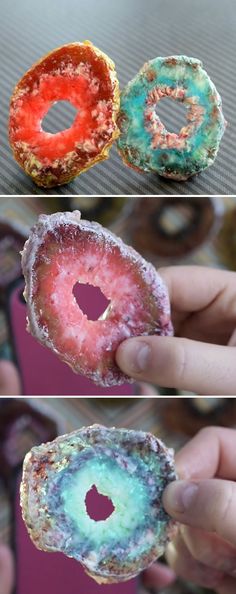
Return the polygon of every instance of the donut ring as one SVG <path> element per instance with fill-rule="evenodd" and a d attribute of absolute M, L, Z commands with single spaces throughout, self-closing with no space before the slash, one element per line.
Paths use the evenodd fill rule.
<path fill-rule="evenodd" d="M 222 263 L 231 270 L 236 271 L 236 208 L 234 207 L 226 211 L 221 229 L 217 238 L 217 251 Z"/>
<path fill-rule="evenodd" d="M 127 204 L 128 198 L 123 197 L 111 196 L 105 198 L 102 196 L 72 196 L 68 198 L 69 202 L 69 206 L 71 210 L 79 210 L 81 213 L 81 217 L 91 221 L 94 220 L 105 226 L 111 226 L 121 220 L 127 209 Z"/>
<path fill-rule="evenodd" d="M 121 134 L 117 142 L 120 154 L 125 163 L 141 172 L 155 172 L 162 176 L 178 180 L 184 180 L 212 165 L 218 152 L 220 141 L 223 135 L 226 123 L 223 116 L 221 99 L 214 85 L 198 59 L 181 56 L 172 56 L 170 57 L 159 57 L 146 63 L 141 70 L 122 92 L 119 122 Z M 188 124 L 180 130 L 180 134 L 168 133 L 155 111 L 156 104 L 165 96 L 184 104 L 188 108 L 187 116 Z"/>
<path fill-rule="evenodd" d="M 178 258 L 186 255 L 198 247 L 208 239 L 218 230 L 223 210 L 223 206 L 222 201 L 216 198 L 204 197 L 191 197 L 191 199 L 183 197 L 169 197 L 161 198 L 151 197 L 140 199 L 134 208 L 130 217 L 129 228 L 129 234 L 132 244 L 137 249 L 143 254 L 147 254 L 165 257 Z M 165 215 L 170 209 L 170 220 L 171 218 L 171 210 L 175 211 L 178 209 L 180 217 L 182 214 L 184 218 L 179 229 L 172 228 L 172 220 L 167 227 L 165 221 Z"/>
<path fill-rule="evenodd" d="M 86 40 L 84 43 L 73 43 L 65 45 L 52 51 L 31 67 L 15 87 L 10 105 L 9 138 L 15 159 L 28 175 L 32 177 L 35 183 L 42 187 L 51 187 L 67 183 L 99 161 L 108 158 L 110 146 L 118 135 L 116 119 L 119 108 L 119 89 L 114 64 L 107 56 Z M 47 133 L 41 128 L 42 121 L 51 106 L 59 100 L 68 100 L 78 111 L 71 127 L 55 134 Z"/>
<path fill-rule="evenodd" d="M 175 534 L 175 524 L 162 507 L 162 495 L 166 486 L 176 478 L 173 456 L 173 450 L 169 449 L 158 439 L 149 433 L 124 429 L 107 428 L 99 425 L 94 425 L 60 437 L 51 442 L 34 448 L 27 454 L 24 462 L 21 489 L 21 502 L 23 517 L 30 536 L 37 548 L 50 552 L 59 551 L 81 562 L 87 573 L 99 583 L 109 583 L 128 580 L 136 575 L 157 559 L 163 552 L 170 539 Z M 100 494 L 107 496 L 112 500 L 115 509 L 108 519 L 96 522 L 87 514 L 85 501 L 86 495 L 94 484 Z"/>
<path fill-rule="evenodd" d="M 145 261 L 139 254 L 125 244 L 117 237 L 97 223 L 80 220 L 80 211 L 40 216 L 23 250 L 22 265 L 26 283 L 25 296 L 28 307 L 28 330 L 42 343 L 52 350 L 77 373 L 82 373 L 99 385 L 108 386 L 121 384 L 128 379 L 117 366 L 115 360 L 115 352 L 119 344 L 128 337 L 139 335 L 172 335 L 172 327 L 170 319 L 170 306 L 166 287 L 153 266 Z M 97 286 L 111 302 L 104 314 L 96 321 L 89 320 L 79 307 L 73 294 L 73 288 L 77 281 Z"/>

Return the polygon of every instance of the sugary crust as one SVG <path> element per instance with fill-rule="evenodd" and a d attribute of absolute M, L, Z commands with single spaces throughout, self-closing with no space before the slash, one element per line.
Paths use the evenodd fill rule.
<path fill-rule="evenodd" d="M 223 115 L 221 98 L 199 59 L 181 55 L 156 58 L 145 63 L 138 74 L 128 84 L 121 94 L 121 104 L 118 124 L 120 128 L 121 134 L 117 143 L 119 153 L 125 164 L 140 172 L 155 172 L 164 177 L 179 181 L 183 181 L 213 164 L 218 152 L 220 142 L 226 126 L 226 122 Z M 168 132 L 155 111 L 156 103 L 165 96 L 185 104 L 187 108 L 187 123 L 178 134 Z"/>
<path fill-rule="evenodd" d="M 23 467 L 23 475 L 20 489 L 22 513 L 28 532 L 36 547 L 47 552 L 62 551 L 68 556 L 74 556 L 68 552 L 68 547 L 63 548 L 63 541 L 68 542 L 62 526 L 57 525 L 55 518 L 50 510 L 50 502 L 47 498 L 47 485 L 52 481 L 55 474 L 60 474 L 71 467 L 73 456 L 83 456 L 85 451 L 102 452 L 115 451 L 115 459 L 126 460 L 127 469 L 132 462 L 132 455 L 137 455 L 139 459 L 150 465 L 147 480 L 152 480 L 154 470 L 151 461 L 151 456 L 153 452 L 159 469 L 160 485 L 156 486 L 160 502 L 162 494 L 159 490 L 164 488 L 170 482 L 176 479 L 173 450 L 167 448 L 161 440 L 148 433 L 123 429 L 109 428 L 99 425 L 94 425 L 90 427 L 85 427 L 70 434 L 61 436 L 51 442 L 35 447 L 26 455 Z M 158 506 L 158 516 L 160 524 L 158 540 L 151 548 L 147 539 L 146 550 L 142 550 L 139 558 L 134 558 L 133 561 L 128 560 L 128 552 L 132 546 L 132 541 L 126 543 L 127 553 L 126 560 L 123 564 L 113 546 L 106 563 L 102 562 L 102 550 L 99 554 L 89 550 L 86 557 L 80 558 L 79 551 L 76 557 L 84 566 L 87 573 L 99 583 L 109 583 L 129 580 L 152 563 L 162 554 L 167 544 L 175 533 L 176 526 L 172 519 L 163 510 L 159 509 L 160 503 L 154 500 L 149 513 L 154 513 Z"/>
<path fill-rule="evenodd" d="M 35 302 L 34 291 L 37 280 L 37 268 L 39 264 L 39 253 L 45 252 L 43 256 L 47 258 L 47 251 L 45 245 L 55 240 L 60 241 L 60 250 L 66 243 L 67 232 L 74 239 L 76 248 L 75 235 L 79 228 L 80 234 L 90 232 L 90 241 L 103 246 L 102 250 L 111 258 L 114 249 L 118 249 L 119 256 L 127 265 L 127 261 L 137 272 L 138 278 L 143 287 L 143 308 L 148 308 L 149 316 L 149 321 L 143 329 L 142 334 L 155 334 L 172 335 L 172 328 L 170 317 L 170 307 L 167 290 L 161 278 L 153 266 L 145 261 L 134 249 L 124 244 L 122 240 L 98 223 L 80 220 L 80 211 L 57 213 L 49 216 L 41 215 L 37 223 L 32 230 L 29 238 L 25 244 L 22 254 L 22 268 L 26 283 L 25 288 L 25 297 L 28 308 L 28 329 L 32 335 L 59 355 L 61 359 L 70 365 L 73 371 L 84 374 L 98 384 L 105 386 L 117 385 L 131 380 L 122 373 L 115 363 L 115 351 L 118 345 L 124 338 L 136 335 L 137 331 L 132 325 L 132 319 L 127 321 L 117 333 L 106 346 L 107 363 L 101 360 L 96 369 L 84 368 L 82 361 L 74 360 L 65 353 L 59 352 L 52 340 L 49 331 L 40 325 L 39 314 Z"/>
<path fill-rule="evenodd" d="M 89 41 L 85 41 L 82 43 L 76 42 L 59 47 L 48 53 L 35 63 L 24 75 L 16 85 L 11 98 L 10 105 L 9 132 L 9 140 L 15 159 L 28 175 L 31 176 L 36 184 L 41 187 L 52 187 L 68 183 L 77 176 L 86 171 L 92 166 L 99 162 L 108 158 L 110 149 L 113 143 L 119 137 L 119 130 L 116 123 L 117 116 L 119 111 L 120 101 L 119 83 L 116 75 L 114 62 L 104 53 Z M 68 53 L 79 47 L 88 47 L 93 53 L 96 58 L 105 64 L 109 75 L 112 91 L 110 99 L 112 103 L 112 112 L 110 120 L 110 125 L 111 131 L 109 137 L 95 156 L 89 157 L 89 149 L 86 164 L 82 166 L 77 160 L 77 150 L 66 153 L 65 157 L 56 159 L 49 165 L 44 165 L 43 161 L 36 155 L 28 143 L 24 142 L 15 142 L 13 126 L 15 110 L 18 103 L 26 92 L 35 92 L 33 84 L 34 84 L 35 72 L 39 71 L 39 76 L 44 73 L 43 65 L 55 55 L 63 50 Z M 84 143 L 83 151 L 86 155 L 86 143 Z"/>

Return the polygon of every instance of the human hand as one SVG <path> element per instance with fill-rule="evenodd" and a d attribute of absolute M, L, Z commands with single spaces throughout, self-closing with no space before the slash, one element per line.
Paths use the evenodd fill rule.
<path fill-rule="evenodd" d="M 20 379 L 18 371 L 16 367 L 12 362 L 5 360 L 0 360 L 0 396 L 11 396 L 20 395 L 21 393 Z"/>
<path fill-rule="evenodd" d="M 117 349 L 116 358 L 117 363 L 123 372 L 139 381 L 147 381 L 161 386 L 186 390 L 200 394 L 229 395 L 235 395 L 236 385 L 236 273 L 195 266 L 177 266 L 159 269 L 160 274 L 168 287 L 170 298 L 175 336 L 171 337 L 154 336 L 131 338 L 124 341 Z"/>
<path fill-rule="evenodd" d="M 169 567 L 163 563 L 157 562 L 153 564 L 147 569 L 143 572 L 141 578 L 142 582 L 143 590 L 139 590 L 140 594 L 147 594 L 147 592 L 156 592 L 154 593 L 162 592 L 163 588 L 166 588 L 176 581 L 176 575 L 174 571 Z"/>
<path fill-rule="evenodd" d="M 170 566 L 178 576 L 201 586 L 214 589 L 218 594 L 235 594 L 236 590 L 236 462 L 235 454 L 236 446 L 236 430 L 223 428 L 210 427 L 202 430 L 177 454 L 176 459 L 177 472 L 182 480 L 175 481 L 169 485 L 164 492 L 163 503 L 167 512 L 180 523 L 179 529 L 176 537 L 167 549 L 167 559 Z"/>

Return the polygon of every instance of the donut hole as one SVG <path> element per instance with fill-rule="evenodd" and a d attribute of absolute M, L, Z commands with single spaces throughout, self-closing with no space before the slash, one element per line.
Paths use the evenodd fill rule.
<path fill-rule="evenodd" d="M 85 498 L 85 502 L 87 513 L 89 517 L 97 522 L 107 520 L 111 516 L 115 509 L 112 502 L 110 498 L 99 493 L 95 484 L 93 484 L 91 488 L 87 493 Z"/>
<path fill-rule="evenodd" d="M 73 124 L 78 111 L 72 104 L 68 101 L 61 100 L 54 103 L 49 109 L 42 122 L 42 130 L 48 133 L 56 134 L 70 128 Z"/>
<path fill-rule="evenodd" d="M 100 319 L 106 311 L 110 303 L 110 302 L 104 295 L 99 287 L 91 285 L 88 283 L 83 283 L 77 282 L 73 288 L 73 294 L 79 307 L 89 320 L 94 321 Z"/>
<path fill-rule="evenodd" d="M 192 226 L 192 222 L 193 223 L 196 216 L 195 210 L 191 206 L 187 204 L 176 205 L 166 204 L 162 209 L 159 215 L 158 220 L 158 228 L 164 235 L 169 236 L 177 236 L 185 234 Z"/>
<path fill-rule="evenodd" d="M 162 98 L 157 104 L 155 108 L 156 113 L 165 127 L 169 132 L 179 134 L 181 130 L 186 124 L 186 118 L 187 106 L 182 102 L 169 98 Z"/>

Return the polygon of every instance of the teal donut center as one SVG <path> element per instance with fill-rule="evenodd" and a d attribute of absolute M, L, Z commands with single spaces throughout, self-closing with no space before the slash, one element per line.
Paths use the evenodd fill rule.
<path fill-rule="evenodd" d="M 62 496 L 63 504 L 63 509 L 66 515 L 72 520 L 83 539 L 88 539 L 92 543 L 95 550 L 99 550 L 100 547 L 110 542 L 121 541 L 125 538 L 129 538 L 131 533 L 133 533 L 140 522 L 140 517 L 144 516 L 147 511 L 148 494 L 144 484 L 137 477 L 127 473 L 127 471 L 116 464 L 111 466 L 105 458 L 99 459 L 95 458 L 84 463 L 82 468 L 77 471 L 63 490 Z M 113 504 L 114 510 L 112 514 L 105 520 L 97 521 L 88 516 L 86 505 L 86 496 L 94 484 L 99 494 L 109 498 Z M 139 514 L 136 513 L 138 508 Z"/>

